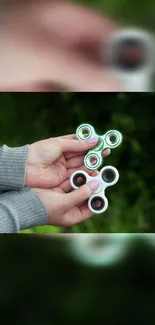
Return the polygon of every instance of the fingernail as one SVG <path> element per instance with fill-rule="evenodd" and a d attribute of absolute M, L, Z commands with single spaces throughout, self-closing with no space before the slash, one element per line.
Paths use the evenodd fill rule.
<path fill-rule="evenodd" d="M 100 181 L 96 180 L 95 180 L 90 183 L 92 184 L 90 184 L 93 191 L 97 190 L 100 186 Z"/>
<path fill-rule="evenodd" d="M 88 143 L 90 144 L 95 143 L 98 141 L 98 137 L 96 137 L 88 139 Z"/>

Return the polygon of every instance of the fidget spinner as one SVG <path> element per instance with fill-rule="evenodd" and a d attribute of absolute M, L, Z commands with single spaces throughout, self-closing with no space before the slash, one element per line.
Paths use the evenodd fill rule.
<path fill-rule="evenodd" d="M 94 177 L 91 176 L 86 172 L 82 170 L 79 170 L 73 173 L 70 180 L 71 184 L 71 186 L 75 189 L 76 189 L 85 184 L 91 181 L 95 180 L 99 180 L 100 182 L 100 186 L 90 197 L 88 201 L 88 206 L 91 211 L 96 214 L 98 214 L 102 213 L 106 211 L 108 207 L 108 201 L 106 195 L 105 197 L 105 192 L 106 188 L 112 186 L 118 182 L 119 178 L 119 174 L 116 168 L 112 166 L 105 166 L 107 167 L 103 167 L 98 175 Z"/>
<path fill-rule="evenodd" d="M 108 200 L 105 194 L 106 188 L 114 185 L 118 182 L 119 178 L 119 172 L 115 167 L 111 166 L 107 166 L 102 168 L 97 176 L 91 176 L 86 172 L 82 170 L 75 171 L 71 176 L 70 181 L 72 188 L 77 189 L 83 185 L 91 181 L 95 180 L 99 180 L 100 186 L 90 197 L 88 201 L 88 206 L 91 211 L 96 214 L 102 213 L 106 211 L 108 207 Z M 104 160 L 103 157 L 103 153 L 107 148 L 112 149 L 118 147 L 121 143 L 123 138 L 121 133 L 116 130 L 111 130 L 107 132 L 103 135 L 98 135 L 95 131 L 94 127 L 89 124 L 82 124 L 77 128 L 76 133 L 78 140 L 84 140 L 96 137 L 98 137 L 98 143 L 88 152 L 84 158 L 84 164 L 86 168 L 93 171 L 98 169 L 102 165 Z"/>
<path fill-rule="evenodd" d="M 98 135 L 95 131 L 94 127 L 89 124 L 81 124 L 77 129 L 76 134 L 78 139 L 81 140 L 89 139 L 91 138 L 98 137 L 98 142 L 96 146 L 91 149 L 85 157 L 84 160 L 84 164 L 88 170 L 96 170 L 102 165 L 104 161 L 103 156 L 103 152 L 107 149 L 113 149 L 117 147 L 121 144 L 122 140 L 122 134 L 116 130 L 111 130 L 107 132 L 103 135 Z"/>

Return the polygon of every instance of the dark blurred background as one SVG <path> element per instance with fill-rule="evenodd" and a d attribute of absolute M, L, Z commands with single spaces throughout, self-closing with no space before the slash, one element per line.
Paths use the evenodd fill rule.
<path fill-rule="evenodd" d="M 150 244 L 147 240 L 142 239 L 132 238 L 131 242 L 125 257 L 116 264 L 98 267 L 82 264 L 71 255 L 69 248 L 72 244 L 72 237 L 67 239 L 26 235 L 20 236 L 14 235 L 0 236 L 0 300 L 1 322 L 26 325 L 29 324 L 39 325 L 84 324 L 100 324 L 104 323 L 109 325 L 120 324 L 118 325 L 131 324 L 147 324 L 151 325 L 155 323 L 154 303 L 155 301 L 155 246 Z"/>
<path fill-rule="evenodd" d="M 6 144 L 9 146 L 19 146 L 50 137 L 62 135 L 70 133 L 75 133 L 77 127 L 82 123 L 88 122 L 94 126 L 97 132 L 102 134 L 111 129 L 118 129 L 123 135 L 124 139 L 123 143 L 120 147 L 113 150 L 110 156 L 105 159 L 105 164 L 115 166 L 118 170 L 120 174 L 120 180 L 116 185 L 106 190 L 109 201 L 109 209 L 102 215 L 94 216 L 90 219 L 70 229 L 64 229 L 56 227 L 41 227 L 30 230 L 27 232 L 95 232 L 99 233 L 108 232 L 112 233 L 121 232 L 155 232 L 155 166 L 154 162 L 155 130 L 155 93 L 128 93 L 112 94 L 100 93 L 96 94 L 84 93 L 0 93 L 0 145 Z"/>

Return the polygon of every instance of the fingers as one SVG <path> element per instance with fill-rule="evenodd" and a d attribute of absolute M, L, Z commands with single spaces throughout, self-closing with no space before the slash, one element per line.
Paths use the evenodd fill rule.
<path fill-rule="evenodd" d="M 42 21 L 42 27 L 48 34 L 53 36 L 60 44 L 64 44 L 68 48 L 73 49 L 87 57 L 87 59 L 92 60 L 97 62 L 101 62 L 101 50 L 103 54 L 104 47 L 104 43 L 106 44 L 108 38 L 110 34 L 120 28 L 120 26 L 115 20 L 108 17 L 93 8 L 89 8 L 83 5 L 76 4 L 69 1 L 56 1 L 54 4 L 52 0 L 52 3 L 44 6 L 37 14 L 38 26 Z"/>
<path fill-rule="evenodd" d="M 59 139 L 77 139 L 77 138 L 76 134 L 70 134 L 68 135 L 64 135 L 56 138 Z"/>
<path fill-rule="evenodd" d="M 68 179 L 62 183 L 61 186 L 62 191 L 65 193 L 69 192 L 72 188 L 70 183 L 70 179 Z"/>
<path fill-rule="evenodd" d="M 68 212 L 64 215 L 63 216 L 63 217 L 65 224 L 66 227 L 70 227 L 85 220 L 89 218 L 93 215 L 91 211 L 89 210 L 87 202 L 80 207 L 75 207 L 73 208 Z"/>
<path fill-rule="evenodd" d="M 52 191 L 59 193 L 64 194 L 63 188 L 62 190 L 60 187 L 54 187 L 56 188 L 52 188 Z"/>
<path fill-rule="evenodd" d="M 114 78 L 106 68 L 102 67 L 98 64 L 89 61 L 88 58 L 81 55 L 72 50 L 66 48 L 62 46 L 48 44 L 46 49 L 42 55 L 42 60 L 40 65 L 38 61 L 34 64 L 38 66 L 40 75 L 40 79 L 44 82 L 54 82 L 60 86 L 73 91 L 86 91 L 90 92 L 92 91 L 96 92 L 111 91 L 119 91 L 124 90 L 122 86 L 118 81 L 114 80 Z"/>
<path fill-rule="evenodd" d="M 72 44 L 76 42 L 85 40 L 90 39 L 94 41 L 102 40 L 103 38 L 108 36 L 109 33 L 119 28 L 117 22 L 110 18 L 93 9 L 87 8 L 86 6 L 73 3 L 69 1 L 61 1 L 49 2 L 44 0 L 44 7 L 40 8 L 37 12 L 36 19 L 38 19 L 38 25 L 42 20 L 42 25 L 45 29 L 53 34 L 59 41 L 63 41 L 68 44 Z"/>
<path fill-rule="evenodd" d="M 19 35 L 16 36 L 15 30 L 9 37 L 9 32 L 7 35 L 1 42 L 2 43 L 1 50 L 1 58 L 0 70 L 3 77 L 0 81 L 0 86 L 1 90 L 10 89 L 17 89 L 18 85 L 22 89 L 28 89 L 30 84 L 35 86 L 42 84 L 55 84 L 64 89 L 69 89 L 75 91 L 117 91 L 122 90 L 122 86 L 118 85 L 118 81 L 116 82 L 107 70 L 94 62 L 89 61 L 89 57 L 79 53 L 76 49 L 71 48 L 67 46 L 62 42 L 58 42 L 57 37 L 51 36 L 55 33 L 45 33 L 41 27 L 40 31 L 35 28 L 32 31 L 32 24 L 30 24 L 28 31 L 23 34 L 18 27 Z M 70 31 L 72 28 L 72 24 L 70 21 Z M 78 26 L 80 25 L 78 21 Z"/>
<path fill-rule="evenodd" d="M 76 156 L 67 160 L 66 164 L 67 168 L 79 168 L 79 166 L 81 166 L 83 164 L 84 158 L 85 155 L 83 154 Z M 109 154 L 110 156 L 110 149 L 108 149 L 104 151 L 103 156 L 104 157 L 108 156 Z"/>
<path fill-rule="evenodd" d="M 67 175 L 68 180 L 69 179 L 73 173 L 77 170 L 77 168 L 70 168 L 69 170 L 68 168 Z M 83 165 L 78 168 L 79 169 L 85 171 L 86 172 L 90 175 L 92 171 L 88 170 L 85 166 L 86 165 Z"/>
<path fill-rule="evenodd" d="M 45 84 L 41 84 L 37 83 L 38 84 L 32 83 L 31 85 L 31 83 L 27 85 L 21 85 L 15 86 L 9 89 L 8 87 L 7 91 L 10 92 L 8 91 L 12 92 L 13 91 L 17 92 L 15 91 L 22 92 L 47 92 L 45 93 L 49 92 L 51 92 L 49 93 L 58 91 L 55 86 L 51 84 L 49 85 Z"/>
<path fill-rule="evenodd" d="M 78 153 L 70 152 L 72 153 L 68 152 L 70 153 L 65 153 L 65 158 L 68 160 L 74 157 L 75 157 L 79 156 L 83 154 L 84 157 L 87 153 L 87 151 L 83 152 L 76 152 Z M 103 153 L 103 157 L 105 157 L 109 155 L 110 155 L 111 151 L 110 149 L 106 149 Z"/>
<path fill-rule="evenodd" d="M 116 24 L 87 8 L 66 2 L 59 3 L 46 1 L 35 7 L 24 9 L 19 8 L 16 20 L 17 24 L 14 28 L 10 24 L 7 35 L 1 41 L 1 59 L 0 70 L 3 77 L 0 83 L 1 90 L 12 89 L 28 89 L 32 84 L 36 89 L 42 84 L 54 84 L 65 89 L 69 89 L 75 91 L 123 91 L 123 87 L 116 82 L 107 70 L 99 64 L 89 60 L 89 54 L 84 55 L 85 51 L 77 51 L 78 46 L 82 47 L 86 44 L 94 44 L 108 35 L 108 31 L 116 29 Z M 93 49 L 95 52 L 96 45 Z M 9 20 L 11 23 L 11 15 Z M 69 42 L 71 46 L 68 46 Z"/>
<path fill-rule="evenodd" d="M 84 152 L 89 150 L 95 146 L 98 141 L 98 138 L 96 137 L 88 140 L 68 139 L 62 139 L 58 140 L 58 143 L 62 152 L 66 152 L 71 151 L 76 153 L 77 152 Z"/>
<path fill-rule="evenodd" d="M 85 152 L 69 152 L 65 153 L 65 157 L 67 161 L 68 160 L 74 157 L 77 157 L 83 154 L 84 155 L 88 154 L 87 153 L 87 151 L 83 151 Z"/>
<path fill-rule="evenodd" d="M 62 192 L 67 193 L 71 190 L 72 190 L 72 187 L 70 183 L 70 178 L 66 180 L 61 184 L 60 188 L 61 186 Z M 98 171 L 90 172 L 88 170 L 88 174 L 93 177 L 97 176 L 99 172 Z M 79 169 L 82 170 L 82 168 Z M 76 170 L 77 169 L 73 170 L 76 171 Z"/>
<path fill-rule="evenodd" d="M 99 171 L 94 171 L 92 172 L 91 172 L 90 176 L 93 177 L 97 176 L 99 173 Z"/>
<path fill-rule="evenodd" d="M 103 157 L 105 157 L 109 155 L 110 155 L 111 151 L 110 149 L 106 149 L 103 153 Z"/>
<path fill-rule="evenodd" d="M 79 155 L 79 156 L 69 159 L 66 163 L 66 167 L 69 168 L 79 168 L 79 165 L 80 167 L 83 163 L 84 159 L 84 155 Z"/>
<path fill-rule="evenodd" d="M 94 180 L 82 186 L 76 190 L 72 191 L 71 193 L 65 194 L 62 198 L 61 205 L 64 212 L 64 213 L 77 206 L 80 205 L 86 201 L 90 197 L 92 193 L 96 191 L 96 189 L 100 186 L 100 182 L 96 180 Z"/>

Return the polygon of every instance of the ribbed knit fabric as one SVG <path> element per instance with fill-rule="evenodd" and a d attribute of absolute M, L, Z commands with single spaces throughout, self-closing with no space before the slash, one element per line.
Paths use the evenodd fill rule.
<path fill-rule="evenodd" d="M 38 196 L 33 192 L 31 191 L 29 187 L 25 187 L 25 188 L 19 191 L 10 191 L 0 195 L 0 233 L 16 233 L 21 230 L 43 225 L 47 224 L 47 215 L 42 203 Z"/>
<path fill-rule="evenodd" d="M 47 224 L 47 215 L 43 204 L 37 194 L 31 191 L 30 187 L 24 187 L 25 168 L 28 155 L 28 145 L 22 147 L 14 148 L 10 148 L 4 144 L 0 149 L 0 233 L 15 233 L 21 230 L 26 229 L 33 227 Z"/>
<path fill-rule="evenodd" d="M 28 145 L 22 147 L 14 148 L 9 148 L 8 146 L 4 145 L 0 148 L 0 190 L 5 190 L 3 191 L 10 190 L 19 190 L 23 188 L 24 184 L 24 179 L 26 162 L 28 154 Z"/>

